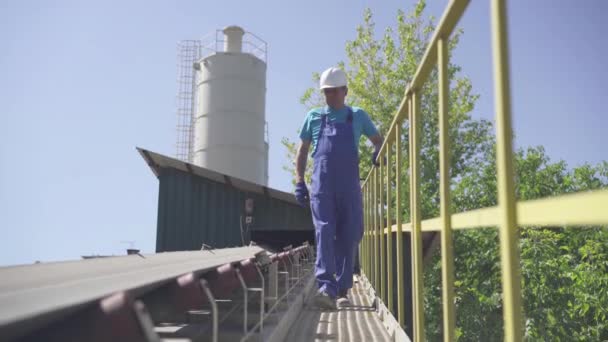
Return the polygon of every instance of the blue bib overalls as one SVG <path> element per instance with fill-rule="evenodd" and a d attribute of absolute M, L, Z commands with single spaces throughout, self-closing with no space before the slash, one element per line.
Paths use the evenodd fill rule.
<path fill-rule="evenodd" d="M 317 256 L 315 273 L 320 291 L 324 291 L 335 298 L 339 290 L 349 290 L 352 286 L 352 282 L 355 252 L 362 237 L 363 231 L 363 223 L 362 200 L 359 179 L 358 150 L 355 144 L 352 124 L 353 118 L 352 108 L 348 107 L 348 116 L 345 123 L 332 123 L 328 121 L 327 114 L 322 115 L 322 121 L 316 151 L 313 159 L 314 163 L 311 187 L 311 207 L 316 236 Z"/>

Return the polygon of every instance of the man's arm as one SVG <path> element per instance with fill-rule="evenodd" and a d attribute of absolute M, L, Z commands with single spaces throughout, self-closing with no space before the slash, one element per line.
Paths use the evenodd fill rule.
<path fill-rule="evenodd" d="M 371 141 L 375 148 L 375 150 L 379 150 L 381 147 L 383 143 L 383 137 L 379 134 L 375 134 L 377 135 L 370 136 L 369 139 Z"/>
<path fill-rule="evenodd" d="M 374 151 L 372 155 L 372 164 L 376 166 L 379 166 L 380 164 L 381 163 L 376 160 L 377 159 L 379 151 L 381 148 L 383 143 L 383 139 L 381 135 L 377 134 L 373 134 L 375 135 L 369 136 L 369 140 L 371 141 L 374 146 Z M 384 160 L 383 164 L 387 163 L 386 162 L 386 158 L 384 158 Z"/>
<path fill-rule="evenodd" d="M 382 137 L 373 123 L 369 115 L 365 111 L 361 111 L 360 117 L 362 122 L 362 126 L 363 132 L 368 138 L 374 146 L 374 152 L 379 151 L 383 143 L 383 137 Z M 375 161 L 371 161 L 374 163 L 375 165 Z"/>
<path fill-rule="evenodd" d="M 302 139 L 296 155 L 296 183 L 304 181 L 304 179 L 308 155 L 309 148 L 312 140 L 308 140 Z"/>

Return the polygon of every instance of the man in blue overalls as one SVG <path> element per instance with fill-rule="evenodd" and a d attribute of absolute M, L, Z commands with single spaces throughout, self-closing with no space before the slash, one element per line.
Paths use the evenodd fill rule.
<path fill-rule="evenodd" d="M 349 305 L 347 294 L 352 285 L 355 253 L 363 233 L 363 217 L 359 173 L 358 144 L 361 134 L 365 134 L 375 146 L 374 162 L 383 140 L 367 113 L 359 108 L 345 106 L 345 99 L 348 90 L 346 74 L 340 69 L 333 67 L 323 71 L 320 80 L 320 88 L 324 94 L 328 106 L 311 110 L 307 115 L 300 132 L 301 144 L 298 150 L 296 160 L 296 183 L 295 196 L 299 203 L 306 207 L 310 203 L 316 235 L 317 254 L 315 272 L 318 284 L 318 293 L 315 299 L 317 306 L 326 309 L 335 309 L 337 305 L 341 307 Z M 312 143 L 314 163 L 310 195 L 304 180 L 308 151 Z"/>

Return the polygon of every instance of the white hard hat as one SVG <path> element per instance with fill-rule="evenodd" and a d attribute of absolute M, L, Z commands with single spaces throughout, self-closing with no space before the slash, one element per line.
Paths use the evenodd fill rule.
<path fill-rule="evenodd" d="M 336 67 L 332 67 L 327 69 L 321 74 L 320 79 L 320 89 L 342 87 L 347 85 L 347 79 L 346 75 L 344 71 Z"/>

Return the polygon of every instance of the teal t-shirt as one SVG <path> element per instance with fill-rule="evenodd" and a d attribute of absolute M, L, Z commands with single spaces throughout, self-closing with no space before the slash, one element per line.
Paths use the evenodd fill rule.
<path fill-rule="evenodd" d="M 300 131 L 300 138 L 303 140 L 308 140 L 312 141 L 312 145 L 313 157 L 315 155 L 322 120 L 321 115 L 325 112 L 328 116 L 328 121 L 334 123 L 341 123 L 346 122 L 348 111 L 346 106 L 339 110 L 334 110 L 327 106 L 323 108 L 316 108 L 308 112 Z M 362 134 L 366 135 L 368 137 L 379 134 L 375 126 L 366 112 L 360 108 L 356 107 L 351 107 L 353 114 L 353 129 L 355 146 L 358 146 L 359 140 Z"/>

